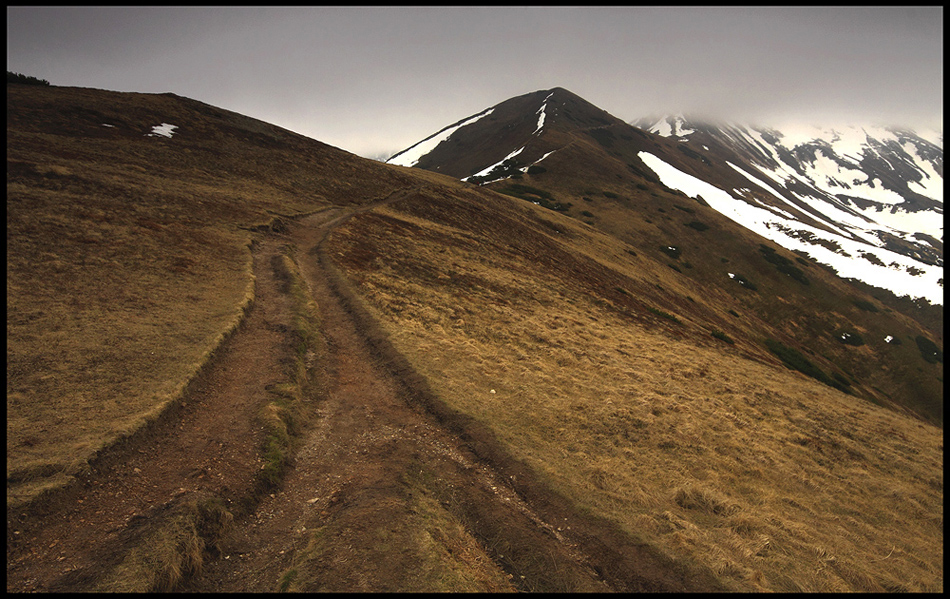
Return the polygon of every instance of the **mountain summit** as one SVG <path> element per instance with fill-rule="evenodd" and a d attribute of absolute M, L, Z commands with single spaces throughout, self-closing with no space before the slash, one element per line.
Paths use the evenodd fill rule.
<path fill-rule="evenodd" d="M 422 168 L 473 182 L 485 183 L 506 176 L 516 163 L 523 170 L 542 161 L 566 142 L 566 133 L 624 123 L 562 87 L 534 92 L 513 98 L 447 127 L 390 158 L 386 163 Z"/>

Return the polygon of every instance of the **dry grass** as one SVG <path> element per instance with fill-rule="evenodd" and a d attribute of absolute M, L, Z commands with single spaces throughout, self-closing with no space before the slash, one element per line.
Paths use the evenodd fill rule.
<path fill-rule="evenodd" d="M 334 539 L 349 532 L 348 528 L 332 519 L 315 518 L 305 526 L 291 565 L 281 577 L 278 587 L 279 591 L 334 592 L 345 590 L 396 590 L 403 592 L 514 592 L 510 577 L 489 555 L 472 533 L 447 506 L 448 495 L 435 474 L 422 463 L 413 463 L 401 476 L 401 493 L 399 514 L 388 521 L 385 527 L 365 532 L 373 539 L 365 548 L 340 546 Z M 350 573 L 350 562 L 354 572 L 360 571 L 355 565 L 362 561 L 376 561 L 386 551 L 398 551 L 399 558 L 412 566 L 392 574 L 393 580 L 384 580 L 391 586 L 371 589 L 360 579 Z M 369 569 L 385 569 L 386 565 L 372 564 Z M 353 576 L 352 580 L 342 581 L 336 577 Z"/>
<path fill-rule="evenodd" d="M 943 590 L 943 460 L 941 430 L 838 392 L 796 373 L 699 340 L 688 324 L 661 323 L 607 301 L 579 283 L 583 273 L 562 269 L 517 245 L 535 234 L 537 219 L 526 217 L 517 229 L 507 227 L 516 219 L 501 200 L 491 222 L 478 219 L 477 210 L 460 198 L 450 207 L 461 215 L 456 226 L 431 224 L 415 215 L 426 201 L 433 212 L 448 206 L 431 197 L 357 218 L 332 238 L 341 260 L 397 347 L 449 405 L 488 423 L 514 454 L 535 469 L 554 489 L 674 557 L 696 560 L 710 567 L 728 588 L 739 590 L 810 591 Z M 600 264 L 619 264 L 606 241 L 565 223 L 560 240 L 583 249 Z"/>
<path fill-rule="evenodd" d="M 78 88 L 7 86 L 7 456 L 8 504 L 23 502 L 72 480 L 98 451 L 131 434 L 173 402 L 219 344 L 239 322 L 253 295 L 248 229 L 267 223 L 277 214 L 290 215 L 310 212 L 326 205 L 358 203 L 389 193 L 399 177 L 394 171 L 264 123 L 200 103 L 169 95 L 118 93 Z M 145 136 L 160 121 L 179 125 L 172 139 Z"/>
<path fill-rule="evenodd" d="M 95 590 L 99 592 L 168 592 L 175 588 L 180 581 L 201 571 L 207 549 L 215 548 L 232 524 L 233 517 L 221 502 L 211 499 L 192 499 L 170 508 L 165 513 L 154 516 L 141 533 L 141 538 L 118 565 L 108 573 L 104 573 Z"/>
<path fill-rule="evenodd" d="M 396 345 L 450 405 L 490 425 L 513 453 L 537 470 L 554 489 L 675 557 L 700 561 L 736 590 L 943 590 L 943 450 L 940 430 L 840 393 L 779 366 L 759 342 L 769 327 L 720 289 L 699 293 L 683 276 L 591 228 L 512 199 L 476 193 L 436 175 L 383 167 L 242 116 L 178 97 L 8 85 L 7 257 L 7 451 L 8 507 L 80 474 L 98 450 L 133 432 L 174 400 L 236 323 L 253 297 L 247 230 L 274 217 L 369 201 L 426 181 L 430 189 L 410 203 L 358 217 L 333 236 L 335 251 Z M 442 546 L 471 561 L 436 560 L 448 588 L 503 588 L 447 514 L 423 494 L 417 497 L 412 525 L 424 554 L 438 554 Z M 164 588 L 197 563 L 191 517 L 154 533 L 158 562 L 145 553 L 126 562 L 138 588 Z M 773 313 L 788 331 L 817 326 L 784 312 L 778 297 Z M 143 136 L 160 121 L 180 126 L 172 140 Z M 304 588 L 309 573 L 287 574 L 286 588 Z M 624 229 L 623 215 L 593 206 L 601 217 Z M 720 329 L 737 342 L 727 347 L 708 333 Z M 663 231 L 651 225 L 636 233 L 663 237 Z M 885 351 L 914 354 L 911 342 Z M 859 367 L 869 347 L 850 358 Z M 909 322 L 900 335 L 917 334 Z M 839 318 L 829 309 L 820 318 Z"/>
<path fill-rule="evenodd" d="M 8 479 L 18 483 L 55 474 L 76 475 L 90 456 L 115 439 L 128 435 L 173 402 L 230 330 L 236 326 L 254 296 L 246 234 L 224 228 L 189 228 L 177 223 L 160 224 L 142 218 L 95 195 L 57 193 L 14 184 L 8 185 L 8 293 L 7 465 Z M 27 486 L 17 490 L 13 499 L 30 497 L 33 490 Z M 88 217 L 74 214 L 75 204 L 83 204 Z"/>

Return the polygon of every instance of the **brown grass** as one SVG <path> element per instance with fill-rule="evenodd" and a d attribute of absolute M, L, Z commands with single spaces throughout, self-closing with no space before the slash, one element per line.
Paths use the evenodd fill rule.
<path fill-rule="evenodd" d="M 751 314 L 759 305 L 713 286 L 702 288 L 641 251 L 634 258 L 617 239 L 648 236 L 652 248 L 668 234 L 648 222 L 615 237 L 517 200 L 480 192 L 437 175 L 383 167 L 259 122 L 176 96 L 8 85 L 7 438 L 8 506 L 25 502 L 81 473 L 99 450 L 134 432 L 176 398 L 253 301 L 248 229 L 330 205 L 360 204 L 427 181 L 430 189 L 393 207 L 357 217 L 332 237 L 331 255 L 337 257 L 396 346 L 450 406 L 487 424 L 514 455 L 535 469 L 551 488 L 678 560 L 702 562 L 735 590 L 880 590 L 943 591 L 943 450 L 941 430 L 834 390 L 784 368 L 760 344 L 771 325 Z M 412 480 L 418 494 L 412 524 L 423 554 L 453 555 L 433 562 L 430 574 L 456 590 L 502 590 L 506 582 L 436 502 L 426 481 Z M 142 551 L 123 562 L 132 575 L 106 583 L 109 589 L 169 588 L 182 573 L 197 568 L 199 539 L 193 514 L 149 530 Z M 921 377 L 920 390 L 933 391 L 933 368 L 921 374 L 908 358 L 890 374 L 867 366 L 871 348 L 817 347 L 892 391 L 885 379 Z M 789 335 L 845 317 L 843 310 L 822 310 L 805 319 L 776 296 L 770 312 Z M 622 231 L 629 223 L 613 205 L 563 197 Z M 276 437 L 284 438 L 290 414 L 277 400 L 270 409 Z M 172 140 L 143 136 L 159 121 L 180 125 Z M 281 588 L 307 588 L 313 579 L 288 571 Z M 913 343 L 883 350 L 915 357 Z M 709 333 L 720 329 L 737 343 L 728 347 Z M 312 557 L 321 556 L 318 534 L 313 533 Z M 909 320 L 899 334 L 917 334 Z"/>
<path fill-rule="evenodd" d="M 538 215 L 519 216 L 509 200 L 485 196 L 473 200 L 498 202 L 492 220 L 482 219 L 475 201 L 457 198 L 451 204 L 430 196 L 357 218 L 332 236 L 334 250 L 397 347 L 449 405 L 489 425 L 515 456 L 529 464 L 558 492 L 674 557 L 708 564 L 727 588 L 738 590 L 874 591 L 889 590 L 938 591 L 942 589 L 942 439 L 941 430 L 844 394 L 763 359 L 751 360 L 693 334 L 695 325 L 662 322 L 594 292 L 596 264 L 618 265 L 620 249 L 578 225 L 572 226 L 538 209 Z M 560 268 L 557 243 L 569 244 L 591 260 Z M 450 210 L 460 215 L 452 227 L 441 212 L 438 225 L 416 216 L 424 204 L 429 211 Z M 536 240 L 539 218 L 558 223 L 561 232 Z M 631 292 L 654 306 L 657 298 L 632 285 Z M 629 272 L 628 284 L 648 275 Z M 599 284 L 601 290 L 615 287 L 609 280 Z"/>
<path fill-rule="evenodd" d="M 173 402 L 222 340 L 236 326 L 254 296 L 246 234 L 224 228 L 189 229 L 179 224 L 157 225 L 95 196 L 67 195 L 12 184 L 8 186 L 8 230 L 8 381 L 7 461 L 8 481 L 25 483 L 54 474 L 73 475 L 80 471 L 88 458 L 114 440 L 130 434 Z M 74 216 L 72 203 L 83 203 L 90 216 L 85 219 Z M 35 491 L 28 486 L 16 490 L 12 499 L 27 498 Z"/>
<path fill-rule="evenodd" d="M 113 570 L 103 575 L 95 590 L 101 592 L 168 592 L 175 588 L 180 581 L 201 571 L 207 550 L 215 548 L 232 524 L 232 515 L 220 502 L 210 498 L 198 499 L 193 498 L 179 505 L 173 506 L 164 513 L 158 513 L 153 522 L 148 522 L 140 533 L 141 538 Z"/>
<path fill-rule="evenodd" d="M 481 543 L 450 508 L 451 495 L 430 469 L 423 463 L 414 463 L 401 477 L 401 502 L 405 502 L 405 514 L 390 521 L 383 527 L 365 532 L 370 538 L 367 547 L 375 550 L 374 557 L 389 551 L 397 551 L 401 559 L 412 555 L 411 568 L 397 573 L 387 583 L 395 586 L 375 590 L 397 590 L 401 592 L 420 592 L 436 590 L 440 592 L 512 592 L 516 590 L 509 575 L 492 558 Z M 309 592 L 366 589 L 365 585 L 358 578 L 356 564 L 368 558 L 360 554 L 360 548 L 342 547 L 334 541 L 336 536 L 348 533 L 333 519 L 314 519 L 313 527 L 305 530 L 291 565 L 281 577 L 276 590 Z M 350 575 L 346 563 L 354 562 L 353 579 L 344 583 L 326 574 L 327 568 L 343 566 L 346 575 Z"/>
<path fill-rule="evenodd" d="M 328 205 L 366 202 L 389 192 L 400 177 L 395 171 L 267 124 L 197 102 L 169 95 L 116 93 L 90 89 L 8 85 L 7 194 L 7 454 L 8 504 L 27 501 L 74 478 L 100 450 L 133 433 L 172 404 L 240 318 L 254 296 L 249 253 L 250 229 L 271 222 L 276 216 L 311 212 Z M 180 126 L 172 139 L 145 136 L 160 121 Z"/>

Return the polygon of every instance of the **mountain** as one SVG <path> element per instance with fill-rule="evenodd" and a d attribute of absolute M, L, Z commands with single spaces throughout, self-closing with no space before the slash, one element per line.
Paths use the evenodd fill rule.
<path fill-rule="evenodd" d="M 507 171 L 505 167 L 517 163 L 522 170 L 543 160 L 567 141 L 560 132 L 580 127 L 593 130 L 623 122 L 566 90 L 555 88 L 514 98 L 443 129 L 432 136 L 389 158 L 388 163 L 431 170 L 468 181 L 482 183 L 501 178 Z M 498 153 L 507 150 L 503 156 Z"/>
<path fill-rule="evenodd" d="M 722 207 L 724 213 L 732 212 L 737 220 L 787 248 L 805 251 L 847 276 L 903 294 L 916 289 L 931 303 L 942 303 L 943 254 L 943 167 L 942 138 L 936 135 L 927 140 L 910 131 L 891 128 L 850 126 L 830 129 L 798 127 L 782 130 L 726 124 L 711 125 L 677 116 L 636 121 L 635 125 L 686 144 L 689 148 L 735 170 L 746 179 L 742 188 L 707 175 L 706 181 L 715 181 L 730 196 Z M 751 188 L 771 195 L 769 203 L 755 197 L 752 204 L 773 214 L 735 208 L 736 200 L 745 199 Z"/>
<path fill-rule="evenodd" d="M 839 130 L 797 129 L 783 133 L 773 129 L 701 123 L 681 116 L 642 119 L 633 123 L 636 129 L 624 128 L 617 119 L 561 87 L 514 98 L 446 128 L 389 159 L 388 163 L 427 169 L 483 184 L 523 174 L 529 167 L 538 173 L 539 163 L 558 150 L 571 150 L 572 133 L 597 140 L 615 161 L 625 152 L 628 171 L 615 174 L 621 179 L 630 175 L 659 175 L 664 185 L 702 198 L 721 213 L 779 245 L 835 269 L 841 276 L 886 289 L 898 295 L 943 304 L 943 170 L 941 137 L 925 139 L 907 130 L 850 127 Z M 678 142 L 675 146 L 648 141 L 644 131 Z M 624 130 L 626 139 L 614 137 L 613 131 Z"/>
<path fill-rule="evenodd" d="M 566 90 L 557 88 L 516 97 L 453 125 L 391 158 L 389 162 L 440 172 L 568 214 L 629 244 L 632 255 L 644 254 L 679 273 L 687 288 L 678 291 L 690 311 L 710 312 L 734 308 L 754 313 L 756 335 L 795 340 L 798 350 L 828 358 L 852 380 L 875 379 L 874 371 L 891 373 L 870 385 L 892 399 L 900 394 L 913 404 L 923 397 L 934 413 L 942 413 L 941 383 L 924 392 L 912 368 L 895 377 L 889 329 L 900 326 L 890 313 L 896 309 L 917 320 L 916 326 L 942 340 L 942 306 L 898 297 L 868 284 L 911 285 L 916 277 L 930 277 L 938 290 L 942 284 L 942 243 L 932 236 L 896 230 L 900 213 L 935 220 L 943 204 L 913 190 L 929 191 L 910 176 L 901 189 L 899 175 L 936 178 L 942 170 L 941 153 L 933 144 L 904 133 L 905 144 L 928 157 L 912 168 L 907 152 L 901 149 L 904 163 L 890 157 L 879 143 L 870 147 L 891 161 L 866 159 L 875 168 L 874 177 L 906 192 L 908 199 L 900 204 L 891 225 L 875 224 L 872 200 L 855 195 L 879 188 L 854 184 L 846 203 L 810 183 L 811 196 L 804 195 L 806 176 L 817 177 L 804 145 L 796 146 L 803 159 L 795 163 L 801 171 L 788 185 L 753 162 L 780 153 L 728 129 L 689 129 L 679 120 L 671 130 L 691 138 L 657 135 L 621 121 Z M 847 343 L 855 332 L 885 352 L 868 356 L 851 351 Z M 843 278 L 856 263 L 865 279 Z M 926 229 L 942 237 L 941 226 L 930 223 Z M 823 264 L 828 254 L 840 259 Z M 898 164 L 887 171 L 881 164 Z M 727 324 L 716 318 L 716 328 Z"/>
<path fill-rule="evenodd" d="M 177 95 L 124 93 L 58 86 L 7 84 L 7 591 L 749 591 L 943 591 L 942 309 L 845 280 L 811 259 L 785 249 L 712 208 L 714 203 L 669 187 L 646 152 L 695 175 L 707 173 L 679 142 L 623 123 L 563 89 L 546 90 L 500 104 L 429 141 L 452 173 L 378 163 L 246 116 Z"/>

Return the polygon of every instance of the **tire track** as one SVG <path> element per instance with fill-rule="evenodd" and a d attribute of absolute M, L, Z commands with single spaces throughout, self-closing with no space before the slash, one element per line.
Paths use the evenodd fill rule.
<path fill-rule="evenodd" d="M 327 366 L 326 397 L 318 403 L 316 420 L 279 491 L 264 499 L 256 513 L 239 527 L 220 559 L 184 588 L 199 591 L 275 591 L 283 574 L 292 570 L 313 546 L 313 530 L 333 530 L 332 539 L 322 539 L 319 551 L 330 558 L 309 561 L 308 579 L 300 584 L 301 590 L 348 591 L 427 590 L 417 574 L 427 557 L 413 537 L 420 527 L 411 507 L 411 491 L 406 481 L 423 471 L 435 478 L 443 505 L 477 537 L 497 564 L 491 568 L 509 575 L 515 589 L 552 588 L 551 583 L 534 579 L 519 551 L 537 562 L 534 567 L 548 576 L 554 569 L 570 573 L 557 582 L 572 590 L 608 590 L 589 566 L 583 565 L 553 527 L 544 524 L 509 486 L 460 439 L 412 399 L 413 394 L 369 340 L 336 285 L 320 246 L 330 230 L 360 212 L 397 201 L 415 190 L 405 190 L 355 212 L 314 215 L 292 225 L 292 237 L 298 249 L 298 263 L 321 312 L 321 319 L 330 353 Z M 391 538 L 382 543 L 379 531 L 390 531 Z"/>
<path fill-rule="evenodd" d="M 254 245 L 255 301 L 238 330 L 224 343 L 203 373 L 193 382 L 180 406 L 174 407 L 156 423 L 100 455 L 80 481 L 46 505 L 30 507 L 8 515 L 7 591 L 93 590 L 103 581 L 102 577 L 118 564 L 163 515 L 196 498 L 217 497 L 234 506 L 245 500 L 262 462 L 260 452 L 263 435 L 258 413 L 268 396 L 267 387 L 287 379 L 287 365 L 292 361 L 292 338 L 288 331 L 289 299 L 279 291 L 270 262 L 280 249 L 274 240 L 266 240 Z"/>

